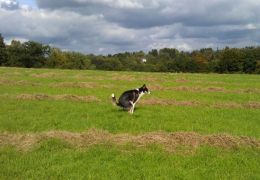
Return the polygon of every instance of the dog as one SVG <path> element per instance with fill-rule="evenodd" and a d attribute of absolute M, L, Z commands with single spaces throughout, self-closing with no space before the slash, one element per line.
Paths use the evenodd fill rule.
<path fill-rule="evenodd" d="M 141 87 L 136 89 L 125 91 L 120 97 L 118 101 L 118 103 L 115 96 L 113 92 L 112 97 L 112 102 L 113 104 L 123 108 L 123 109 L 128 111 L 131 114 L 133 114 L 134 110 L 136 104 L 144 94 L 150 94 L 150 92 L 146 86 L 145 84 Z"/>

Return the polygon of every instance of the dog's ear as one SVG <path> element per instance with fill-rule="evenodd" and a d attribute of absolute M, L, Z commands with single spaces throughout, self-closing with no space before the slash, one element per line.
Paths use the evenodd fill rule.
<path fill-rule="evenodd" d="M 144 87 L 146 87 L 145 83 L 143 86 Z"/>

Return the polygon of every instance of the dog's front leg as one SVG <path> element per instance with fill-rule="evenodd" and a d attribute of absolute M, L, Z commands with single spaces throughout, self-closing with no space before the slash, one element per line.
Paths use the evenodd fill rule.
<path fill-rule="evenodd" d="M 131 101 L 129 101 L 132 106 L 129 111 L 130 114 L 133 114 L 134 108 L 134 103 Z"/>
<path fill-rule="evenodd" d="M 131 109 L 129 111 L 130 114 L 133 114 L 133 107 L 131 107 Z"/>
<path fill-rule="evenodd" d="M 133 103 L 132 108 L 132 114 L 133 114 L 135 107 L 135 103 Z"/>

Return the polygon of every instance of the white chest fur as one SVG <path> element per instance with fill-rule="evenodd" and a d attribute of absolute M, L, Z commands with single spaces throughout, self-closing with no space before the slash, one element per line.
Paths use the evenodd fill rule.
<path fill-rule="evenodd" d="M 138 99 L 133 103 L 136 104 L 137 103 L 144 94 L 145 93 L 141 92 L 138 97 Z"/>

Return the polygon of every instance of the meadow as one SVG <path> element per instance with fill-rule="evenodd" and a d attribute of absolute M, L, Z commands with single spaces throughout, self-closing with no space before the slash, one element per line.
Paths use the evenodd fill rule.
<path fill-rule="evenodd" d="M 260 179 L 260 75 L 233 74 L 200 74 L 178 73 L 159 73 L 71 70 L 7 68 L 1 67 L 0 73 L 0 179 L 145 179 Z M 112 92 L 118 98 L 123 91 L 137 88 L 143 85 L 147 85 L 152 94 L 143 96 L 132 115 L 112 105 L 111 99 Z"/>

